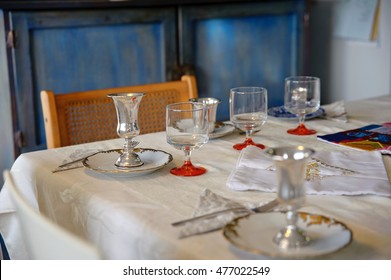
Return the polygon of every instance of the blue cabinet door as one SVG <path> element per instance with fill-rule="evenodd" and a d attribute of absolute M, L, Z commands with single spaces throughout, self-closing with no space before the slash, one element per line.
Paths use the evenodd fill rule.
<path fill-rule="evenodd" d="M 23 134 L 24 144 L 21 152 L 44 148 L 46 143 L 39 92 L 44 89 L 53 90 L 58 93 L 158 82 L 170 79 L 169 75 L 177 65 L 177 59 L 176 12 L 175 8 L 160 8 L 136 9 L 117 10 L 43 11 L 15 12 L 11 14 L 12 27 L 17 38 L 13 56 L 15 68 L 15 91 L 18 121 L 18 125 Z"/>
<path fill-rule="evenodd" d="M 219 105 L 217 116 L 219 120 L 229 120 L 229 90 L 234 87 L 241 86 L 262 86 L 268 89 L 269 107 L 282 105 L 284 92 L 284 78 L 291 75 L 301 74 L 303 72 L 305 27 L 304 29 L 305 1 L 267 1 L 259 3 L 236 4 L 209 6 L 183 6 L 180 10 L 180 58 L 181 64 L 193 67 L 198 80 L 199 97 L 217 97 L 223 102 Z"/>

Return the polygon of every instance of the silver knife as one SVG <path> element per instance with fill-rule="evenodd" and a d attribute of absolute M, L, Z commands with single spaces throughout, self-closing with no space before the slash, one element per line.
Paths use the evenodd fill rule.
<path fill-rule="evenodd" d="M 104 152 L 104 150 L 98 150 L 98 151 L 91 153 L 88 155 L 65 163 L 58 166 L 56 169 L 52 170 L 52 173 L 54 173 L 71 170 L 84 167 L 83 165 L 74 165 L 75 164 L 79 162 L 81 162 L 87 158 L 100 153 Z M 72 166 L 73 164 L 74 166 Z"/>
<path fill-rule="evenodd" d="M 206 219 L 212 218 L 220 214 L 221 214 L 232 211 L 249 210 L 255 213 L 267 212 L 268 211 L 272 209 L 278 205 L 278 201 L 277 199 L 273 199 L 273 200 L 261 206 L 253 208 L 248 209 L 244 207 L 239 207 L 226 209 L 206 214 L 175 222 L 170 225 L 175 226 L 173 227 L 178 226 L 185 224 L 189 222 L 192 222 L 197 220 Z"/>
<path fill-rule="evenodd" d="M 63 164 L 58 166 L 58 168 L 62 168 L 69 165 L 79 162 L 80 162 L 87 158 L 100 153 L 103 151 L 98 151 L 96 152 L 95 152 L 86 156 L 77 159 L 69 162 L 67 162 Z"/>
<path fill-rule="evenodd" d="M 74 166 L 66 168 L 61 168 L 63 169 L 58 168 L 54 170 L 52 170 L 52 173 L 55 173 L 65 171 L 76 169 L 84 167 L 83 165 L 77 165 L 79 166 Z"/>
<path fill-rule="evenodd" d="M 100 153 L 104 153 L 108 151 L 102 150 L 100 150 L 98 151 L 83 157 L 79 158 L 75 160 L 70 161 L 58 166 L 57 168 L 62 168 L 75 163 L 80 162 L 84 160 L 89 157 L 93 156 Z M 134 148 L 133 151 L 137 153 L 143 150 L 142 148 Z M 80 167 L 82 167 L 81 165 Z"/>
<path fill-rule="evenodd" d="M 86 156 L 79 158 L 75 160 L 70 161 L 58 166 L 58 168 L 61 168 L 75 163 L 80 162 L 87 158 L 103 152 L 107 152 L 104 150 L 97 150 L 99 151 L 90 154 Z M 138 152 L 142 151 L 142 148 L 134 148 L 133 151 L 137 153 Z M 137 141 L 132 141 L 132 144 L 135 146 L 139 144 L 139 142 Z"/>

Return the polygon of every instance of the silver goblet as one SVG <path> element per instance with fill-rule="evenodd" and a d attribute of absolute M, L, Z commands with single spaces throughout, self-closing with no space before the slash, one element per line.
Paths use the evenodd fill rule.
<path fill-rule="evenodd" d="M 282 249 L 298 248 L 310 244 L 310 239 L 305 232 L 297 226 L 297 218 L 298 220 L 297 210 L 304 204 L 305 194 L 304 184 L 307 161 L 315 151 L 309 148 L 306 148 L 302 146 L 297 146 L 293 147 L 287 147 L 269 148 L 265 151 L 267 155 L 271 157 L 275 164 L 278 178 L 278 190 L 277 192 L 279 203 L 286 208 L 287 225 L 275 236 L 273 241 Z"/>
<path fill-rule="evenodd" d="M 143 165 L 142 161 L 139 157 L 134 151 L 134 148 L 137 146 L 138 142 L 133 141 L 133 138 L 138 135 L 140 132 L 138 124 L 138 111 L 139 105 L 144 93 L 117 93 L 113 94 L 107 95 L 113 99 L 116 110 L 118 122 L 117 128 L 117 132 L 120 137 L 125 139 L 125 143 L 123 147 L 123 150 L 115 164 L 119 168 L 128 168 L 135 167 Z"/>

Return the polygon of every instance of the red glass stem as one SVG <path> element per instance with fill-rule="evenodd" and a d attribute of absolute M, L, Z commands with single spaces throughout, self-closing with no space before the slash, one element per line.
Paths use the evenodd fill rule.
<path fill-rule="evenodd" d="M 296 128 L 292 129 L 290 129 L 287 131 L 289 134 L 300 135 L 311 135 L 316 133 L 316 131 L 315 130 L 309 129 L 303 124 L 299 124 Z"/>
<path fill-rule="evenodd" d="M 185 148 L 184 151 L 185 155 L 185 159 L 184 164 L 180 167 L 176 167 L 170 170 L 170 173 L 177 176 L 196 176 L 204 174 L 207 170 L 205 168 L 201 167 L 197 167 L 193 165 L 190 158 L 191 158 L 191 152 L 190 148 Z"/>
<path fill-rule="evenodd" d="M 255 143 L 252 139 L 251 137 L 247 137 L 243 143 L 236 144 L 232 147 L 237 150 L 241 150 L 251 145 L 251 146 L 255 146 L 259 148 L 263 149 L 266 147 L 263 144 Z"/>

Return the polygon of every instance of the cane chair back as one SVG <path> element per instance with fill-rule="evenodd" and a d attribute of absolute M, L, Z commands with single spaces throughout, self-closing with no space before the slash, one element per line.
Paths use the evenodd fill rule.
<path fill-rule="evenodd" d="M 117 118 L 113 101 L 107 95 L 111 93 L 132 92 L 142 92 L 146 94 L 141 101 L 138 116 L 138 121 L 140 129 L 140 133 L 143 134 L 165 130 L 165 109 L 166 105 L 178 102 L 185 102 L 192 98 L 197 98 L 198 94 L 195 77 L 190 75 L 185 75 L 180 79 L 182 80 L 150 84 L 104 89 L 86 91 L 61 94 L 56 94 L 52 91 L 48 90 L 41 91 L 41 101 L 44 119 L 47 148 L 53 148 L 91 142 L 116 138 L 118 137 L 116 130 L 117 126 Z"/>

